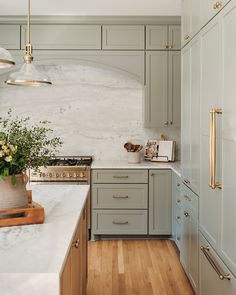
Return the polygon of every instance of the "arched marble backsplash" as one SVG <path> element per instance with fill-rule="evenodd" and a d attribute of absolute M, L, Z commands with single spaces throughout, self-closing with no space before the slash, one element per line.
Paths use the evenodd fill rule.
<path fill-rule="evenodd" d="M 98 68 L 86 65 L 81 65 L 52 64 L 38 66 L 39 69 L 45 71 L 51 78 L 54 86 L 45 88 L 17 87 L 4 85 L 4 76 L 0 85 L 0 116 L 5 115 L 9 108 L 12 108 L 14 114 L 22 116 L 31 116 L 32 122 L 42 120 L 48 120 L 52 122 L 51 127 L 55 130 L 55 134 L 61 137 L 64 143 L 59 155 L 94 155 L 96 159 L 106 160 L 125 159 L 126 155 L 123 145 L 126 141 L 130 141 L 144 144 L 150 138 L 160 138 L 160 134 L 163 133 L 170 139 L 176 140 L 177 144 L 177 158 L 179 158 L 180 130 L 173 128 L 144 128 L 143 123 L 143 86 L 136 81 L 117 72 L 106 69 Z"/>

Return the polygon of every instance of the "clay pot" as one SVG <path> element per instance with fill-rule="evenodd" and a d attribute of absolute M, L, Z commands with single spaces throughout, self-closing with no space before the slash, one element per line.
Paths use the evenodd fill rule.
<path fill-rule="evenodd" d="M 1 177 L 0 180 L 0 210 L 4 210 L 16 208 L 24 208 L 28 206 L 28 200 L 26 188 L 26 184 L 28 180 L 28 177 L 24 174 L 18 174 L 17 176 L 16 174 L 17 181 L 16 186 L 12 186 L 12 176 L 8 176 L 4 181 Z"/>
<path fill-rule="evenodd" d="M 141 153 L 139 152 L 127 152 L 127 157 L 129 165 L 130 164 L 140 163 L 141 161 Z"/>

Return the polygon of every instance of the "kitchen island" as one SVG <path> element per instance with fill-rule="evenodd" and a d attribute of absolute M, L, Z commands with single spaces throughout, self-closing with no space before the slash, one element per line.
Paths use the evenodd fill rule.
<path fill-rule="evenodd" d="M 84 218 L 84 211 L 89 190 L 89 186 L 85 185 L 81 186 L 71 185 L 35 185 L 28 188 L 32 190 L 34 201 L 40 203 L 45 209 L 45 223 L 38 225 L 30 225 L 0 228 L 0 295 L 40 295 L 44 294 L 56 295 L 63 294 L 63 275 L 66 267 L 68 272 L 65 276 L 70 276 L 70 267 L 68 264 L 68 257 L 71 259 L 74 254 L 71 248 L 80 223 L 80 219 Z M 66 286 L 66 288 L 71 288 L 71 286 Z"/>

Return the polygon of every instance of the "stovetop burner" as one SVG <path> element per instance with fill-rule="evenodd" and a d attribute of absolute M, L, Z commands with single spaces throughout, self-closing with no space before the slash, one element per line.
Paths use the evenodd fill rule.
<path fill-rule="evenodd" d="M 92 157 L 61 157 L 63 158 L 57 157 L 59 158 L 54 158 L 49 160 L 48 165 L 49 166 L 90 166 L 92 162 Z"/>

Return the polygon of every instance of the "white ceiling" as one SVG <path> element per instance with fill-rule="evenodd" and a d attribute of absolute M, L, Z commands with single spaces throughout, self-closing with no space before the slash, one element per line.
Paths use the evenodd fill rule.
<path fill-rule="evenodd" d="M 181 0 L 39 0 L 32 0 L 32 15 L 180 15 L 181 7 Z M 27 11 L 27 0 L 0 0 L 0 15 L 25 15 Z"/>

